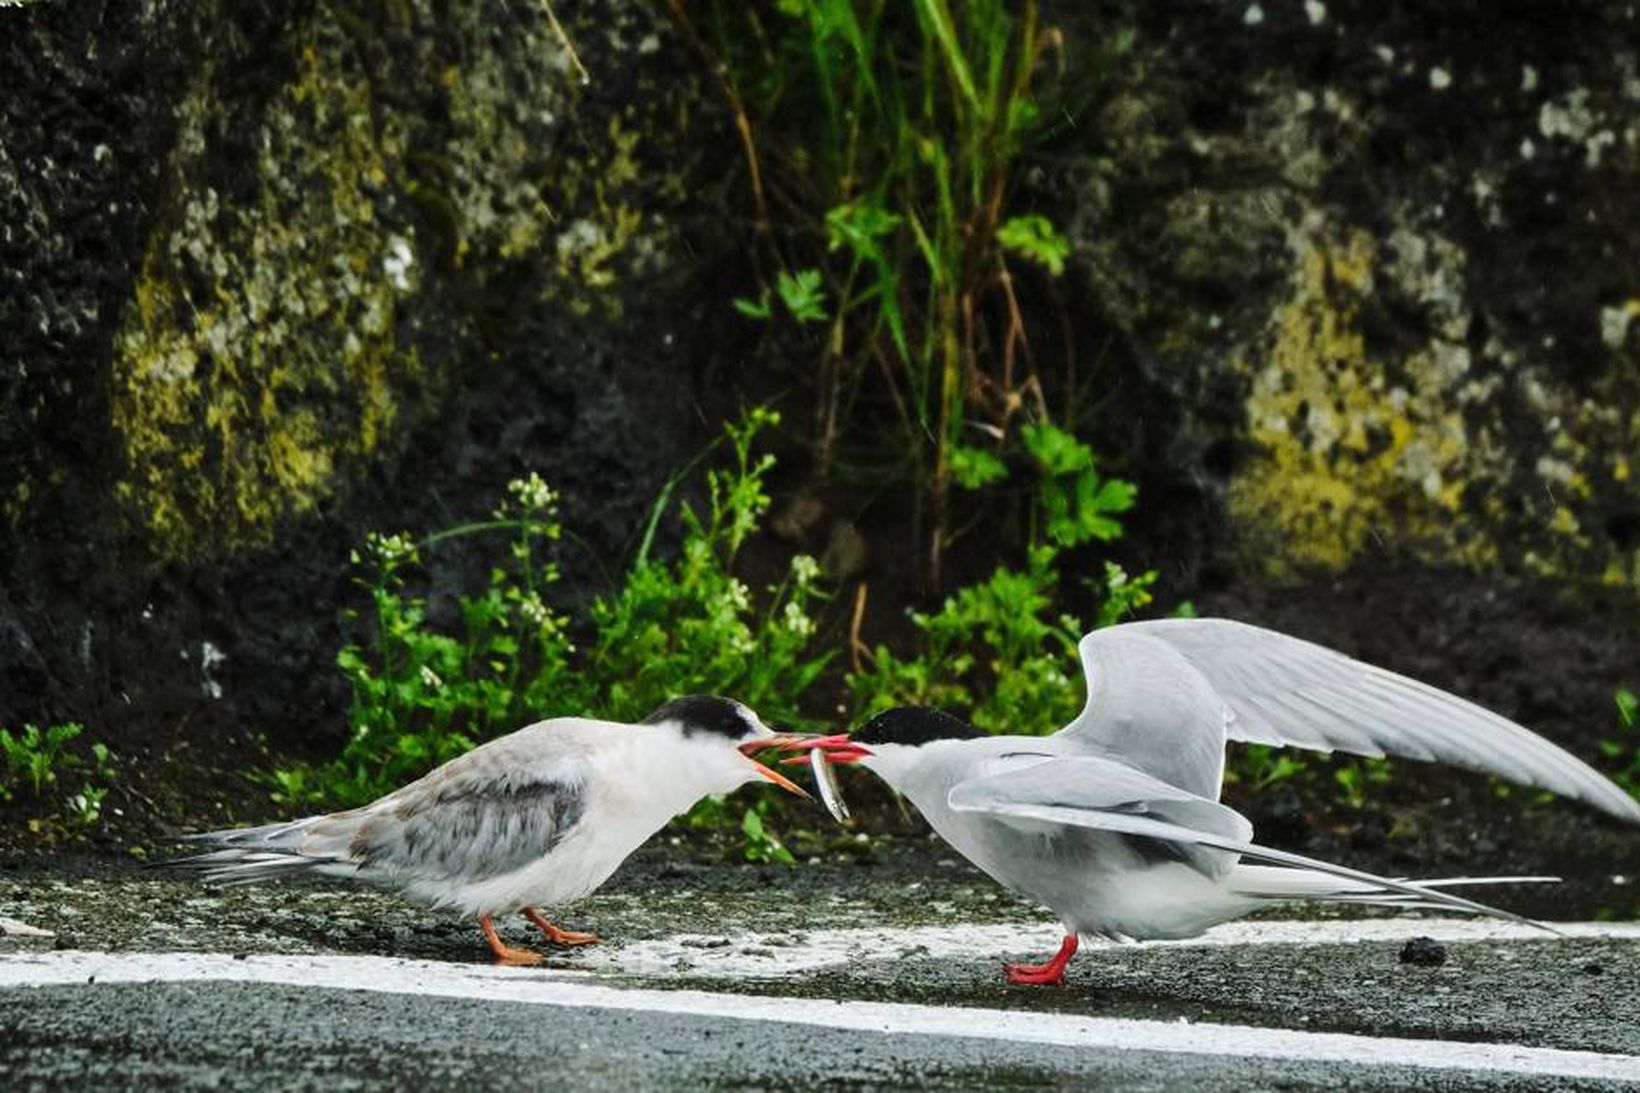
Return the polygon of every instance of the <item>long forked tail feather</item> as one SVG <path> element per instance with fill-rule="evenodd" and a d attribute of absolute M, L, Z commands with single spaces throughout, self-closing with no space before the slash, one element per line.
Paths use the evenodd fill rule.
<path fill-rule="evenodd" d="M 201 853 L 154 863 L 153 867 L 195 874 L 205 881 L 227 887 L 312 873 L 346 876 L 357 871 L 359 866 L 345 857 L 350 825 L 334 823 L 339 817 L 321 815 L 285 822 L 246 828 L 218 830 L 179 836 L 177 841 L 214 847 Z"/>
<path fill-rule="evenodd" d="M 1237 864 L 1229 876 L 1231 891 L 1240 896 L 1269 901 L 1304 900 L 1399 908 L 1444 909 L 1521 921 L 1554 932 L 1552 928 L 1478 903 L 1446 896 L 1441 890 L 1447 887 L 1559 883 L 1559 876 L 1502 876 L 1458 877 L 1417 880 L 1394 878 L 1390 886 L 1366 879 L 1355 879 L 1313 869 Z"/>
<path fill-rule="evenodd" d="M 331 858 L 319 858 L 288 852 L 226 849 L 155 863 L 156 867 L 195 874 L 205 881 L 222 886 L 233 886 L 289 877 L 306 873 L 343 874 L 354 872 L 358 866 Z"/>

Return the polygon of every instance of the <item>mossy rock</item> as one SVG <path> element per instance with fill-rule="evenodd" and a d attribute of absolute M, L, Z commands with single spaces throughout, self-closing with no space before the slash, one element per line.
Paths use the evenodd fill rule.
<path fill-rule="evenodd" d="M 275 731 L 316 714 L 327 732 L 338 722 L 331 658 L 348 595 L 347 556 L 367 529 L 432 528 L 486 515 L 509 478 L 532 468 L 551 479 L 594 560 L 618 555 L 665 476 L 697 443 L 687 395 L 701 322 L 699 269 L 730 243 L 708 198 L 736 166 L 713 149 L 735 147 L 698 61 L 659 5 L 609 0 L 564 10 L 561 36 L 538 5 L 300 0 L 271 9 L 222 1 L 173 6 L 153 0 L 102 13 L 67 1 L 0 10 L 0 64 L 8 84 L 0 115 L 0 461 L 0 632 L 22 635 L 0 672 L 23 671 L 35 686 L 0 697 L 0 723 L 62 711 L 154 721 L 185 714 Z M 226 658 L 207 682 L 200 659 L 205 641 Z M 475 565 L 451 549 L 440 564 Z"/>
<path fill-rule="evenodd" d="M 1640 249 L 1640 21 L 1631 6 L 1598 3 L 1571 13 L 1524 8 L 1487 16 L 1415 5 L 1106 4 L 1088 22 L 1093 32 L 1132 31 L 1132 46 L 1117 63 L 1100 108 L 1083 128 L 1085 165 L 1056 183 L 1076 242 L 1089 343 L 1102 336 L 1120 379 L 1107 419 L 1116 447 L 1139 452 L 1154 496 L 1198 496 L 1185 510 L 1203 530 L 1179 549 L 1203 563 L 1227 552 L 1245 573 L 1289 580 L 1337 573 L 1385 558 L 1457 565 L 1508 579 L 1544 577 L 1563 585 L 1640 591 L 1640 281 L 1628 256 Z M 1166 532 L 1175 545 L 1192 537 L 1186 518 Z"/>

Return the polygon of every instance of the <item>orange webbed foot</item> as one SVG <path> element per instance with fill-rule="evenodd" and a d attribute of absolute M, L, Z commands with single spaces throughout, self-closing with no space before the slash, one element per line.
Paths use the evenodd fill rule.
<path fill-rule="evenodd" d="M 507 966 L 536 966 L 543 963 L 545 959 L 543 955 L 534 951 L 506 945 L 500 938 L 489 915 L 484 915 L 479 917 L 479 923 L 498 965 Z"/>
<path fill-rule="evenodd" d="M 599 943 L 601 939 L 596 933 L 565 930 L 556 926 L 550 922 L 534 907 L 525 907 L 522 913 L 540 929 L 550 943 L 561 946 L 572 947 Z"/>

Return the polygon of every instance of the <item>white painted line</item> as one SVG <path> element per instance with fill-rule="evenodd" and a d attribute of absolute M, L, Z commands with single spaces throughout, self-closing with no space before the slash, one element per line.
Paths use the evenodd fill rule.
<path fill-rule="evenodd" d="M 897 960 L 913 956 L 941 959 L 982 956 L 1008 957 L 1045 956 L 1059 946 L 1063 931 L 1057 926 L 1034 921 L 988 925 L 815 929 L 792 933 L 689 934 L 576 951 L 572 958 L 578 967 L 631 974 L 675 973 L 734 978 L 776 978 L 866 962 Z M 1091 941 L 1085 948 L 1217 947 L 1278 944 L 1308 945 L 1396 942 L 1425 935 L 1441 942 L 1547 940 L 1553 936 L 1521 924 L 1488 919 L 1404 918 L 1303 921 L 1282 920 L 1244 921 L 1222 925 L 1197 938 L 1126 945 Z M 1626 923 L 1557 923 L 1554 928 L 1573 938 L 1640 940 L 1640 922 Z"/>
<path fill-rule="evenodd" d="M 0 988 L 96 983 L 232 981 L 611 1010 L 648 1012 L 797 1025 L 870 1034 L 949 1037 L 1109 1051 L 1142 1051 L 1198 1056 L 1292 1060 L 1378 1067 L 1389 1065 L 1453 1071 L 1504 1073 L 1544 1077 L 1640 1082 L 1640 1057 L 1501 1044 L 1389 1038 L 1204 1023 L 1166 1022 L 992 1009 L 763 997 L 684 990 L 627 989 L 577 982 L 578 973 L 456 965 L 391 958 L 347 956 L 252 956 L 239 960 L 229 955 L 192 953 L 120 954 L 69 951 L 0 958 Z"/>

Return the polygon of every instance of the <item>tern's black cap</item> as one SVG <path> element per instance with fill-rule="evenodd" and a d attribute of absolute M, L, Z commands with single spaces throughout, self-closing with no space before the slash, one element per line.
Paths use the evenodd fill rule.
<path fill-rule="evenodd" d="M 686 737 L 699 733 L 710 733 L 737 740 L 758 734 L 759 722 L 754 713 L 741 703 L 724 697 L 708 695 L 690 695 L 673 699 L 659 706 L 643 719 L 643 724 L 659 724 L 670 722 L 678 724 Z"/>
<path fill-rule="evenodd" d="M 877 714 L 850 735 L 850 741 L 864 745 L 893 744 L 917 746 L 940 740 L 981 738 L 987 734 L 968 722 L 932 707 L 900 707 Z"/>

